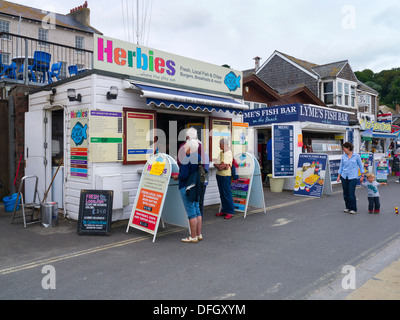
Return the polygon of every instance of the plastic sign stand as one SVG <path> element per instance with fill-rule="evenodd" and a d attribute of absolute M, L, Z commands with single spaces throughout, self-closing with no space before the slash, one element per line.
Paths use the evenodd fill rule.
<path fill-rule="evenodd" d="M 154 235 L 153 242 L 155 241 L 161 219 L 165 222 L 184 227 L 189 227 L 186 213 L 181 198 L 177 184 L 171 186 L 171 190 L 169 187 L 171 179 L 170 179 L 172 171 L 177 172 L 178 168 L 175 161 L 169 155 L 160 153 L 150 157 L 144 167 L 142 175 L 132 211 L 128 224 L 126 232 L 128 233 L 130 227 L 135 228 Z"/>
<path fill-rule="evenodd" d="M 256 158 L 249 153 L 248 152 L 235 154 L 234 158 L 239 165 L 238 171 L 239 179 L 231 182 L 232 193 L 234 202 L 235 211 L 244 212 L 244 218 L 246 218 L 248 206 L 262 208 L 266 214 L 266 212 L 260 167 Z"/>

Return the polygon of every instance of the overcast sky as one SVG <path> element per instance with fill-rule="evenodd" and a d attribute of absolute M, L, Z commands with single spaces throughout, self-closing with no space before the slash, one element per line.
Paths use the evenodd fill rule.
<path fill-rule="evenodd" d="M 147 3 L 149 18 L 151 5 L 151 22 L 140 44 L 156 49 L 219 65 L 226 64 L 237 70 L 246 70 L 254 67 L 254 57 L 258 56 L 262 58 L 261 64 L 276 50 L 313 63 L 322 64 L 348 59 L 354 72 L 369 68 L 376 72 L 387 69 L 400 67 L 400 0 L 377 1 L 373 0 L 190 0 L 140 0 L 140 8 L 146 8 L 142 3 Z M 132 22 L 132 7 L 136 8 L 136 0 L 88 0 L 88 6 L 91 11 L 91 25 L 106 36 L 128 41 L 128 17 L 130 26 L 136 25 L 136 21 Z M 66 14 L 72 8 L 83 4 L 85 0 L 15 0 L 11 1 L 25 5 Z M 130 41 L 136 43 L 137 39 L 133 37 L 133 29 L 129 28 Z"/>

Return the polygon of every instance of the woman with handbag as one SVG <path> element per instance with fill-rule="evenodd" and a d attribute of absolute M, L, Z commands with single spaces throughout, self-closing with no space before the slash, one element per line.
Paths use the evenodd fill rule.
<path fill-rule="evenodd" d="M 200 178 L 198 170 L 201 159 L 198 150 L 199 146 L 198 141 L 194 139 L 189 139 L 184 146 L 187 155 L 182 159 L 178 178 L 179 180 L 179 189 L 189 221 L 190 231 L 190 236 L 181 240 L 182 242 L 189 243 L 196 243 L 204 238 L 201 233 L 202 221 L 202 217 L 199 206 L 199 200 L 201 191 Z"/>
<path fill-rule="evenodd" d="M 232 193 L 231 186 L 231 167 L 233 164 L 233 155 L 229 148 L 229 141 L 225 138 L 220 139 L 220 147 L 221 151 L 217 163 L 214 164 L 214 166 L 217 170 L 216 177 L 220 196 L 222 209 L 216 216 L 224 216 L 226 220 L 232 218 L 234 213 L 234 206 Z"/>

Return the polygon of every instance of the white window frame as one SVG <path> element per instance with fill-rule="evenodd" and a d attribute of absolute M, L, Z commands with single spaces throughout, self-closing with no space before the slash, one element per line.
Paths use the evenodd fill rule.
<path fill-rule="evenodd" d="M 353 82 L 342 79 L 337 79 L 335 80 L 336 84 L 334 87 L 336 91 L 335 90 L 336 101 L 336 105 L 349 108 L 356 109 L 357 107 L 357 84 Z M 340 93 L 340 86 L 342 87 Z"/>
<path fill-rule="evenodd" d="M 49 37 L 48 30 L 43 28 L 38 27 L 38 41 L 39 39 L 38 45 L 41 46 L 45 47 L 49 47 L 49 44 L 47 43 Z M 47 42 L 43 42 L 44 41 L 45 41 Z"/>
<path fill-rule="evenodd" d="M 5 32 L 9 33 L 10 31 L 10 22 L 5 20 L 0 20 L 0 32 Z M 3 35 L 2 39 L 9 40 L 11 40 L 11 36 L 7 35 Z"/>

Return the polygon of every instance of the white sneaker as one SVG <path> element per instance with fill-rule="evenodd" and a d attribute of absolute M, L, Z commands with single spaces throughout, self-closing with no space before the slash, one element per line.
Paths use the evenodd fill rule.
<path fill-rule="evenodd" d="M 350 213 L 348 212 L 351 210 L 347 209 L 342 210 L 346 213 Z"/>
<path fill-rule="evenodd" d="M 349 214 L 356 214 L 357 212 L 353 210 L 351 210 L 350 209 Z"/>
<path fill-rule="evenodd" d="M 394 181 L 397 183 L 400 183 L 400 181 L 396 180 L 398 181 Z"/>

